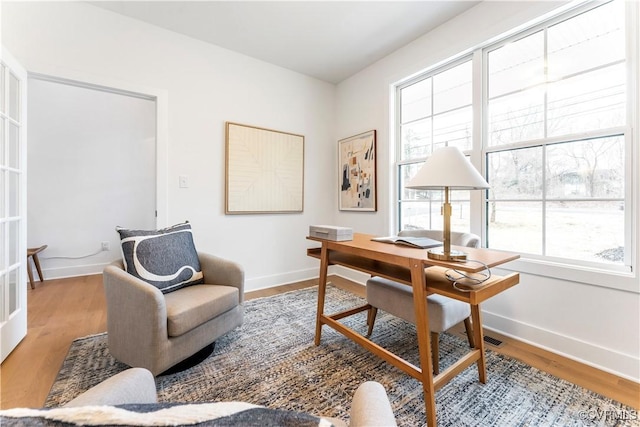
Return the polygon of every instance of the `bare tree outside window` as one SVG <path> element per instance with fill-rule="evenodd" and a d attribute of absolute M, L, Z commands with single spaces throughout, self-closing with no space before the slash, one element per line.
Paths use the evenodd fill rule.
<path fill-rule="evenodd" d="M 487 198 L 488 223 L 487 227 L 488 247 L 515 250 L 527 253 L 603 263 L 622 263 L 624 259 L 624 227 L 625 139 L 620 129 L 626 122 L 626 88 L 623 2 L 613 1 L 490 51 L 488 57 L 489 115 L 488 119 L 487 178 L 492 187 Z M 522 236 L 529 236 L 535 243 L 513 243 Z"/>

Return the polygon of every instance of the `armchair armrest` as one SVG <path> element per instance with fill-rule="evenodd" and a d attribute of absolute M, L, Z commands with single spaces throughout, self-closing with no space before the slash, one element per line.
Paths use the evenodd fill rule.
<path fill-rule="evenodd" d="M 121 263 L 116 262 L 106 267 L 103 272 L 103 281 L 107 304 L 107 329 L 109 333 L 109 345 L 111 350 L 138 348 L 140 352 L 145 352 L 167 339 L 167 315 L 165 298 L 159 289 L 131 275 L 124 270 Z"/>
<path fill-rule="evenodd" d="M 232 286 L 239 289 L 240 303 L 244 302 L 244 270 L 240 265 L 232 261 L 228 260 L 209 254 L 198 252 L 199 259 L 205 282 L 209 284 Z"/>
<path fill-rule="evenodd" d="M 360 385 L 354 394 L 351 406 L 349 427 L 397 426 L 394 414 L 384 388 L 379 382 L 369 381 Z"/>
<path fill-rule="evenodd" d="M 94 405 L 109 405 L 136 404 L 157 403 L 157 398 L 155 381 L 151 372 L 143 368 L 131 368 L 117 374 L 86 391 L 63 406 L 68 407 L 74 407 Z"/>

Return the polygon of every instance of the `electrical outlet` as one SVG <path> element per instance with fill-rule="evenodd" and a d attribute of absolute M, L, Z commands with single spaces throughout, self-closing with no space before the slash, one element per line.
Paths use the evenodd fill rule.
<path fill-rule="evenodd" d="M 188 177 L 185 175 L 180 175 L 179 178 L 179 188 L 188 188 L 189 186 L 188 181 Z"/>
<path fill-rule="evenodd" d="M 101 250 L 104 251 L 109 251 L 110 249 L 110 245 L 108 241 L 105 241 L 101 242 Z"/>

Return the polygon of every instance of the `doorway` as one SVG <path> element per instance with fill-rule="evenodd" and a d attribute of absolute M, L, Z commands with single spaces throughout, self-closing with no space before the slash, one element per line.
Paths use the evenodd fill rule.
<path fill-rule="evenodd" d="M 149 229 L 156 227 L 157 106 L 155 97 L 91 84 L 39 75 L 30 74 L 28 99 L 29 139 L 27 154 L 28 209 L 27 214 L 27 241 L 29 248 L 47 244 L 49 248 L 40 256 L 45 277 L 51 278 L 100 273 L 105 265 L 120 257 L 119 242 L 115 227 L 122 226 L 130 228 Z"/>

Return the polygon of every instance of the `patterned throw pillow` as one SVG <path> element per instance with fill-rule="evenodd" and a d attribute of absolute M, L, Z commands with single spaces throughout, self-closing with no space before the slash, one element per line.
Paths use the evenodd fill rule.
<path fill-rule="evenodd" d="M 122 252 L 125 269 L 128 273 L 156 287 L 166 294 L 186 286 L 203 283 L 203 276 L 194 243 L 190 224 L 182 223 L 159 230 L 133 230 L 116 227 L 116 231 L 120 234 Z"/>

